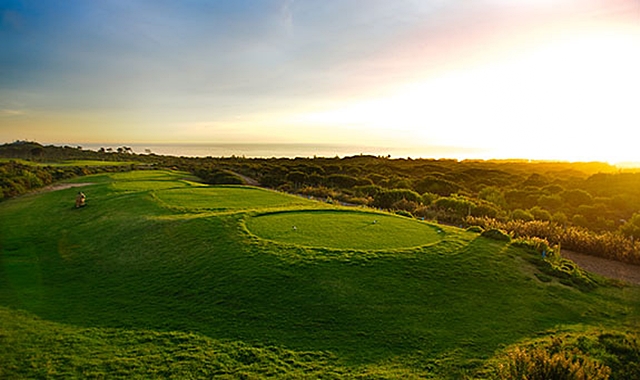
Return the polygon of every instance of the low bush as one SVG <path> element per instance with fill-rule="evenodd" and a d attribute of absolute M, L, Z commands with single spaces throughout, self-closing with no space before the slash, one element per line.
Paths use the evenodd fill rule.
<path fill-rule="evenodd" d="M 606 379 L 617 380 L 640 379 L 640 342 L 637 334 L 617 331 L 586 331 L 580 332 L 558 333 L 519 345 L 498 356 L 495 361 L 491 361 L 488 378 L 507 379 L 525 379 L 529 380 L 544 379 Z"/>
<path fill-rule="evenodd" d="M 483 237 L 495 240 L 502 241 L 510 242 L 511 240 L 511 236 L 505 232 L 501 230 L 497 229 L 490 229 L 482 232 L 481 235 Z"/>
<path fill-rule="evenodd" d="M 568 352 L 550 352 L 543 348 L 527 349 L 518 347 L 508 354 L 507 361 L 499 367 L 499 378 L 506 380 L 524 379 L 529 380 L 590 380 L 609 379 L 611 369 L 607 366 L 588 357 L 581 357 L 580 351 Z"/>
<path fill-rule="evenodd" d="M 467 228 L 466 231 L 471 232 L 480 233 L 484 232 L 484 229 L 482 227 L 478 226 L 471 226 Z"/>
<path fill-rule="evenodd" d="M 543 258 L 554 253 L 550 247 L 549 243 L 546 239 L 540 238 L 534 236 L 525 238 L 520 237 L 515 239 L 512 244 L 513 245 L 522 248 L 541 254 Z"/>
<path fill-rule="evenodd" d="M 397 210 L 395 213 L 395 214 L 406 217 L 411 218 L 413 218 L 413 216 L 410 212 L 403 210 Z"/>
<path fill-rule="evenodd" d="M 578 252 L 634 264 L 640 264 L 640 241 L 636 241 L 619 234 L 608 232 L 597 233 L 580 227 L 569 227 L 565 228 L 558 224 L 546 221 L 531 221 L 527 222 L 519 220 L 502 221 L 492 218 L 479 218 L 471 216 L 465 219 L 465 224 L 471 226 L 479 226 L 485 229 L 500 229 L 508 232 L 517 238 L 521 237 L 528 238 L 535 237 L 547 240 L 552 245 L 561 244 L 563 248 Z"/>

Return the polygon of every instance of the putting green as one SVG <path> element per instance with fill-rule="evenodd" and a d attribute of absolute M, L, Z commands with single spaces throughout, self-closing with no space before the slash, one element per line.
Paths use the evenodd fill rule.
<path fill-rule="evenodd" d="M 354 211 L 325 210 L 321 211 L 297 211 L 265 214 L 250 218 L 246 222 L 249 231 L 261 238 L 270 240 L 312 247 L 322 247 L 344 249 L 378 250 L 413 247 L 434 243 L 442 239 L 444 234 L 439 227 L 423 222 L 398 216 Z"/>

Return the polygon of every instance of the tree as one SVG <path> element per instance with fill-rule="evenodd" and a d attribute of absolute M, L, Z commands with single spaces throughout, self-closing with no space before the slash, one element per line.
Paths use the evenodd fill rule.
<path fill-rule="evenodd" d="M 355 178 L 347 175 L 341 174 L 331 174 L 326 179 L 328 185 L 335 187 L 345 189 L 349 189 L 354 187 L 359 181 Z"/>
<path fill-rule="evenodd" d="M 386 208 L 391 208 L 395 203 L 404 199 L 411 202 L 420 203 L 421 199 L 420 195 L 415 192 L 411 190 L 403 189 L 392 189 L 383 191 L 374 196 L 374 200 L 373 204 L 375 207 Z"/>
<path fill-rule="evenodd" d="M 534 220 L 534 216 L 529 212 L 521 209 L 517 209 L 513 211 L 511 215 L 511 219 L 515 220 L 528 221 L 532 221 Z"/>
<path fill-rule="evenodd" d="M 592 203 L 593 197 L 587 192 L 583 190 L 579 189 L 574 189 L 572 190 L 568 190 L 562 193 L 561 195 L 565 202 L 574 207 L 578 207 L 578 206 Z"/>
<path fill-rule="evenodd" d="M 546 210 L 545 210 L 538 206 L 535 206 L 528 211 L 533 215 L 534 219 L 544 221 L 551 221 L 552 217 L 550 213 Z"/>
<path fill-rule="evenodd" d="M 306 183 L 308 179 L 308 175 L 306 173 L 299 171 L 295 171 L 288 173 L 286 176 L 286 180 L 290 182 L 297 188 L 301 186 Z"/>
<path fill-rule="evenodd" d="M 429 175 L 420 180 L 414 184 L 414 188 L 417 192 L 422 193 L 428 192 L 440 195 L 441 196 L 448 196 L 461 190 L 461 186 L 455 183 L 448 180 L 431 175 Z"/>
<path fill-rule="evenodd" d="M 545 209 L 553 212 L 559 210 L 563 206 L 564 202 L 562 198 L 556 194 L 551 195 L 543 195 L 538 198 L 537 203 L 540 206 Z"/>
<path fill-rule="evenodd" d="M 506 209 L 507 203 L 504 196 L 502 192 L 499 188 L 493 186 L 489 186 L 484 188 L 479 192 L 478 197 L 482 199 L 492 203 L 503 209 Z"/>
<path fill-rule="evenodd" d="M 562 212 L 557 212 L 552 215 L 552 222 L 554 222 L 560 225 L 565 225 L 568 221 L 568 217 Z"/>

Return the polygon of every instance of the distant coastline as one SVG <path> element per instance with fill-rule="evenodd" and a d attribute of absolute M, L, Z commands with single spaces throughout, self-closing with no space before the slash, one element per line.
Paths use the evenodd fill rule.
<path fill-rule="evenodd" d="M 397 147 L 382 147 L 347 145 L 286 143 L 273 144 L 261 143 L 221 143 L 217 144 L 205 143 L 152 143 L 148 144 L 140 143 L 68 143 L 64 144 L 54 143 L 56 145 L 80 146 L 84 149 L 97 150 L 101 148 L 111 148 L 115 150 L 119 147 L 126 146 L 132 148 L 133 152 L 139 154 L 152 153 L 160 155 L 195 157 L 226 157 L 235 156 L 251 158 L 275 158 L 316 157 L 341 157 L 358 155 L 389 156 L 393 158 L 439 158 L 454 159 L 479 158 L 481 151 L 462 148 L 440 147 L 409 148 Z"/>

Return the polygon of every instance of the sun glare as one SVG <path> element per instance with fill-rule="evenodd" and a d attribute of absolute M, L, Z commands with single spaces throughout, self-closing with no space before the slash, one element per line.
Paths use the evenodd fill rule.
<path fill-rule="evenodd" d="M 511 157 L 539 159 L 620 161 L 640 161 L 640 156 L 634 146 L 640 124 L 640 114 L 637 109 L 640 92 L 640 38 L 637 32 L 596 31 L 582 35 L 565 37 L 526 53 L 512 55 L 510 59 L 420 80 L 380 98 L 363 100 L 345 107 L 297 116 L 296 121 L 324 127 L 348 127 L 360 129 L 366 137 L 393 131 L 391 140 L 411 145 L 433 145 L 483 148 L 491 157 L 504 158 Z"/>

